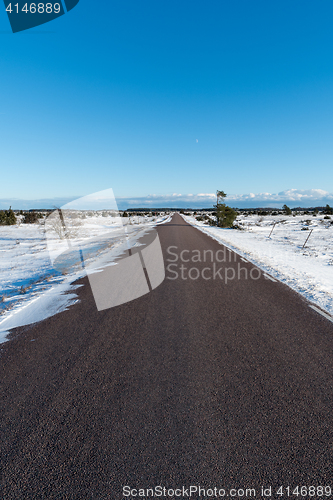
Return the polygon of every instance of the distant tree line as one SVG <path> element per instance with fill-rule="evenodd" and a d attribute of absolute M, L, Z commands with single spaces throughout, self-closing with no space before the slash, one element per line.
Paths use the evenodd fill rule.
<path fill-rule="evenodd" d="M 0 226 L 9 225 L 14 225 L 18 223 L 17 217 L 11 207 L 7 210 L 0 210 Z M 21 218 L 21 222 L 25 224 L 29 224 L 38 222 L 42 217 L 43 219 L 43 214 L 39 212 L 35 211 L 27 211 L 23 212 L 22 209 L 18 214 Z"/>

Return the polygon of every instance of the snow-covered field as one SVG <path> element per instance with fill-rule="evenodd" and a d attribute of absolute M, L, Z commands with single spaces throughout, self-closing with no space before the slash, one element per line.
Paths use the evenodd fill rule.
<path fill-rule="evenodd" d="M 183 216 L 186 220 L 214 238 L 235 251 L 277 279 L 283 282 L 329 313 L 333 315 L 333 223 L 333 217 L 325 219 L 323 214 L 315 215 L 298 215 L 294 216 L 278 215 L 274 216 L 238 215 L 236 223 L 244 230 L 217 228 L 196 220 L 195 216 Z M 304 248 L 302 248 L 308 236 L 309 238 Z M 270 235 L 274 223 L 273 233 Z"/>
<path fill-rule="evenodd" d="M 78 285 L 72 285 L 76 280 L 86 275 L 80 259 L 62 258 L 54 260 L 53 249 L 59 248 L 59 244 L 66 246 L 66 239 L 60 242 L 56 232 L 45 231 L 44 219 L 40 223 L 32 224 L 20 224 L 13 226 L 0 226 L 0 342 L 5 341 L 10 329 L 39 321 L 66 309 L 78 300 L 75 291 Z M 166 220 L 166 216 L 157 217 L 135 216 L 128 218 L 114 217 L 96 213 L 84 217 L 80 224 L 78 240 L 83 251 L 85 266 L 97 259 L 101 260 L 107 255 L 113 257 L 120 254 L 127 248 L 128 240 L 135 241 L 136 236 L 145 228 L 152 226 Z"/>

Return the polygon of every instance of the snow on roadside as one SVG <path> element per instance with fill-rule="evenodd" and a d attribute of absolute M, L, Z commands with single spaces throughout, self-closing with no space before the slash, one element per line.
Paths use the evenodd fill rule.
<path fill-rule="evenodd" d="M 80 276 L 77 275 L 64 278 L 62 282 L 53 285 L 42 294 L 31 295 L 28 300 L 13 309 L 4 315 L 4 319 L 0 323 L 0 342 L 4 342 L 10 330 L 14 328 L 31 324 L 41 321 L 53 315 L 66 310 L 72 305 L 78 302 L 77 294 L 73 293 L 80 285 L 72 285 L 72 282 L 77 280 Z"/>
<path fill-rule="evenodd" d="M 10 329 L 38 322 L 57 313 L 65 310 L 78 301 L 75 291 L 78 286 L 72 284 L 86 274 L 81 265 L 69 263 L 67 269 L 54 267 L 51 262 L 46 240 L 43 223 L 10 226 L 0 226 L 0 343 L 5 342 Z M 85 254 L 85 262 L 91 263 L 95 258 L 102 262 L 108 259 L 109 254 L 113 258 L 123 252 L 128 245 L 127 236 L 134 242 L 138 235 L 144 228 L 151 227 L 168 221 L 167 216 L 155 217 L 135 216 L 123 219 L 123 223 L 127 228 L 125 233 L 119 222 L 119 218 L 100 216 L 87 217 L 84 221 L 81 233 L 89 237 L 86 244 L 82 239 L 82 247 Z M 100 239 L 100 248 L 91 248 L 91 242 Z"/>
<path fill-rule="evenodd" d="M 237 223 L 243 230 L 219 228 L 210 226 L 198 221 L 192 216 L 183 216 L 186 221 L 238 253 L 269 274 L 287 285 L 329 313 L 333 315 L 333 226 L 330 220 L 321 215 L 314 217 L 310 215 L 284 216 L 280 215 L 274 216 L 241 215 L 237 217 Z M 302 247 L 308 235 L 310 235 L 309 239 L 304 249 Z M 269 236 L 275 222 L 276 223 L 271 236 Z"/>

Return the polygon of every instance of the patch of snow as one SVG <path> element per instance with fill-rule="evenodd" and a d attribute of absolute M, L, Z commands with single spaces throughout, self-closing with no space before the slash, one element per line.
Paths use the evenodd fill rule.
<path fill-rule="evenodd" d="M 46 235 L 44 221 L 34 224 L 18 224 L 14 226 L 0 226 L 0 343 L 5 341 L 10 329 L 38 322 L 66 309 L 78 301 L 75 291 L 78 286 L 71 284 L 86 275 L 78 252 L 73 258 L 73 253 L 59 260 L 59 255 L 67 246 L 66 240 L 60 241 L 56 233 Z M 84 268 L 112 265 L 113 260 L 130 246 L 135 245 L 142 232 L 158 224 L 166 222 L 171 218 L 165 215 L 151 217 L 145 216 L 133 216 L 126 218 L 115 217 L 94 213 L 83 217 L 80 226 L 80 236 L 77 240 L 84 256 Z"/>
<path fill-rule="evenodd" d="M 43 294 L 32 296 L 22 304 L 11 309 L 0 322 L 0 342 L 4 342 L 11 329 L 35 323 L 66 310 L 78 301 L 77 295 L 72 292 L 82 285 L 72 285 L 72 282 L 77 280 L 79 276 L 75 275 L 66 278 L 60 283 L 55 284 Z"/>
<path fill-rule="evenodd" d="M 324 219 L 324 215 L 299 215 L 293 216 L 279 215 L 273 216 L 239 215 L 236 222 L 243 230 L 221 228 L 210 226 L 198 221 L 192 216 L 183 216 L 185 220 L 221 243 L 225 245 L 278 280 L 285 283 L 308 299 L 329 313 L 333 315 L 333 226 L 330 219 Z M 309 240 L 303 249 L 304 243 L 310 234 Z M 272 234 L 270 235 L 274 222 L 275 224 Z"/>

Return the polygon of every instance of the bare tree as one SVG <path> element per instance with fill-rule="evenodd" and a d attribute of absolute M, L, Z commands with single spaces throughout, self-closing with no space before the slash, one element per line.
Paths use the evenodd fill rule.
<path fill-rule="evenodd" d="M 57 209 L 49 215 L 45 221 L 45 231 L 50 231 L 56 233 L 59 239 L 65 239 L 65 238 L 69 240 L 78 236 L 79 229 L 82 223 L 79 217 L 80 215 L 78 211 L 65 210 Z"/>

